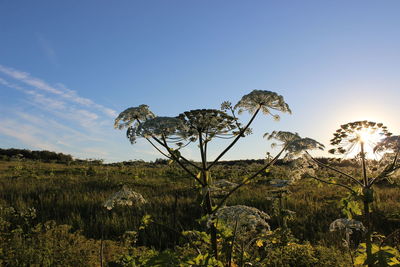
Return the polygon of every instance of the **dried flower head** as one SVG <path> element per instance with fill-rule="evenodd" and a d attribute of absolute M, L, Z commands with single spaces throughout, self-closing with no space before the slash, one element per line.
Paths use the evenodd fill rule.
<path fill-rule="evenodd" d="M 290 179 L 293 181 L 299 180 L 305 176 L 314 176 L 316 175 L 316 171 L 318 168 L 318 166 L 314 160 L 312 160 L 309 154 L 306 153 L 302 155 L 302 156 L 295 159 L 290 163 Z"/>
<path fill-rule="evenodd" d="M 115 119 L 114 128 L 120 129 L 127 128 L 127 132 L 126 133 L 127 137 L 132 144 L 136 143 L 137 134 L 136 132 L 139 125 L 143 122 L 156 117 L 149 109 L 150 108 L 146 105 L 143 104 L 137 107 L 132 107 L 127 109 L 120 113 L 118 117 Z"/>
<path fill-rule="evenodd" d="M 261 108 L 261 111 L 265 114 L 271 114 L 277 119 L 280 118 L 272 114 L 271 110 L 275 110 L 286 113 L 292 113 L 287 103 L 285 102 L 283 97 L 274 92 L 262 90 L 253 90 L 252 92 L 242 97 L 242 99 L 235 105 L 235 109 L 237 108 L 246 110 L 251 113 L 254 113 L 257 109 Z"/>
<path fill-rule="evenodd" d="M 199 109 L 187 111 L 179 115 L 178 117 L 186 126 L 188 128 L 187 135 L 197 139 L 201 133 L 207 134 L 208 138 L 218 137 L 222 137 L 230 134 L 233 130 L 237 128 L 237 123 L 235 118 L 222 111 L 213 109 Z"/>
<path fill-rule="evenodd" d="M 159 136 L 167 137 L 176 136 L 180 136 L 184 135 L 188 130 L 187 126 L 179 119 L 174 117 L 156 117 L 146 121 L 142 123 L 137 127 L 136 134 L 138 136 L 144 137 Z"/>
<path fill-rule="evenodd" d="M 143 196 L 142 195 L 130 189 L 125 185 L 124 185 L 122 189 L 119 191 L 115 193 L 108 199 L 106 201 L 103 206 L 107 209 L 110 210 L 114 208 L 116 206 L 132 206 L 139 207 L 143 205 L 148 202 L 143 198 Z"/>
<path fill-rule="evenodd" d="M 346 234 L 352 234 L 353 232 L 353 230 L 361 231 L 365 231 L 366 230 L 362 222 L 353 219 L 342 218 L 338 219 L 337 219 L 331 223 L 329 228 L 332 233 L 332 231 L 345 230 Z"/>
<path fill-rule="evenodd" d="M 395 152 L 400 151 L 400 136 L 396 135 L 397 136 L 389 136 L 380 141 L 374 148 L 374 152 L 376 152 L 391 151 Z"/>
<path fill-rule="evenodd" d="M 298 133 L 294 133 L 286 131 L 273 131 L 271 134 L 267 133 L 263 135 L 269 140 L 274 139 L 281 142 L 281 146 L 286 146 L 286 152 L 285 159 L 290 160 L 306 152 L 304 151 L 317 149 L 324 150 L 324 145 L 311 138 L 301 138 Z M 276 146 L 277 144 L 273 142 L 272 146 Z"/>
<path fill-rule="evenodd" d="M 155 117 L 155 115 L 150 111 L 148 106 L 143 104 L 137 107 L 132 107 L 127 109 L 120 113 L 118 117 L 115 119 L 114 128 L 122 129 L 125 128 L 130 127 L 132 124 L 150 119 Z"/>
<path fill-rule="evenodd" d="M 270 226 L 267 222 L 271 217 L 267 214 L 255 208 L 243 205 L 237 205 L 235 206 L 229 206 L 220 208 L 212 217 L 209 222 L 214 221 L 221 221 L 227 226 L 232 229 L 236 229 L 239 234 L 238 235 L 239 238 L 246 239 L 255 235 L 264 233 L 270 230 Z"/>
<path fill-rule="evenodd" d="M 356 145 L 364 143 L 371 147 L 375 147 L 376 143 L 373 143 L 381 138 L 388 137 L 392 135 L 382 123 L 378 123 L 365 120 L 363 121 L 357 121 L 345 124 L 340 127 L 334 134 L 334 138 L 330 140 L 331 145 L 336 146 L 337 148 L 329 150 L 330 153 L 335 154 L 346 154 L 350 152 L 354 149 Z"/>

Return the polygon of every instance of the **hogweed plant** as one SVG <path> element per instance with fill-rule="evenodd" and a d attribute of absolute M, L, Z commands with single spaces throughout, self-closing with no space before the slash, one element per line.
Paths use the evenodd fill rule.
<path fill-rule="evenodd" d="M 129 207 L 140 208 L 147 204 L 147 201 L 141 194 L 134 191 L 128 187 L 129 186 L 124 185 L 121 190 L 116 192 L 112 195 L 104 202 L 103 207 L 109 211 L 116 207 L 122 207 L 120 206 Z M 103 266 L 103 256 L 104 246 L 103 242 L 104 236 L 104 226 L 103 224 L 101 231 L 100 255 L 100 266 Z M 131 238 L 136 239 L 137 237 L 137 231 L 127 231 L 124 236 L 131 236 Z M 143 219 L 150 220 L 149 215 L 145 215 L 142 219 L 143 224 Z M 139 226 L 139 230 L 141 229 Z"/>
<path fill-rule="evenodd" d="M 339 177 L 338 179 L 322 178 L 315 175 L 309 175 L 313 178 L 321 182 L 341 187 L 347 189 L 351 194 L 351 198 L 356 200 L 356 202 L 347 201 L 346 204 L 351 204 L 350 208 L 354 211 L 358 211 L 358 201 L 364 205 L 361 211 L 366 229 L 365 236 L 365 248 L 367 259 L 372 259 L 372 236 L 371 213 L 370 206 L 374 199 L 373 186 L 378 182 L 390 178 L 400 167 L 400 163 L 398 159 L 400 148 L 400 136 L 393 136 L 383 124 L 369 121 L 356 121 L 342 125 L 334 134 L 334 138 L 329 142 L 336 148 L 331 149 L 329 153 L 355 158 L 360 164 L 360 171 L 359 175 L 353 175 L 345 172 L 328 164 L 325 164 L 306 153 L 311 162 L 321 167 L 337 173 Z M 372 153 L 384 154 L 380 162 L 381 166 L 377 166 L 367 158 L 372 158 Z M 347 215 L 351 215 L 350 211 Z"/>
<path fill-rule="evenodd" d="M 351 246 L 351 242 L 350 238 L 354 231 L 360 231 L 364 232 L 366 230 L 362 222 L 353 219 L 342 218 L 338 219 L 337 219 L 330 224 L 329 230 L 332 232 L 344 232 L 345 236 L 345 239 L 343 239 L 345 247 L 349 248 L 348 249 L 352 264 L 354 265 L 354 257 L 352 253 Z"/>
<path fill-rule="evenodd" d="M 291 113 L 289 106 L 281 95 L 270 91 L 254 90 L 243 97 L 234 107 L 228 100 L 222 103 L 221 110 L 211 109 L 201 109 L 186 111 L 175 117 L 159 117 L 152 113 L 147 105 L 141 105 L 137 107 L 129 108 L 119 114 L 115 121 L 115 128 L 122 129 L 127 128 L 127 137 L 133 145 L 138 138 L 144 138 L 160 153 L 186 171 L 189 176 L 195 180 L 201 189 L 203 211 L 205 215 L 211 216 L 224 206 L 228 198 L 241 187 L 251 182 L 276 162 L 282 155 L 295 155 L 306 149 L 318 148 L 322 145 L 311 139 L 303 138 L 296 134 L 285 132 L 275 132 L 267 137 L 281 142 L 281 148 L 277 155 L 265 164 L 262 168 L 239 183 L 228 188 L 223 196 L 217 202 L 212 196 L 214 182 L 211 175 L 211 170 L 219 161 L 240 139 L 244 138 L 252 132 L 250 127 L 255 119 L 260 114 L 269 115 L 278 121 L 279 115 L 274 112 Z M 213 159 L 209 159 L 208 152 L 210 142 L 216 139 L 223 139 L 230 140 L 228 145 Z M 181 152 L 184 147 L 194 143 L 197 144 L 201 161 L 199 163 L 188 160 Z M 210 226 L 211 247 L 214 258 L 218 259 L 217 229 L 212 222 Z M 238 116 L 245 111 L 249 112 L 251 116 L 248 122 L 243 125 Z"/>
<path fill-rule="evenodd" d="M 108 198 L 104 204 L 104 206 L 107 210 L 111 210 L 116 206 L 131 206 L 140 207 L 145 204 L 147 203 L 147 202 L 141 194 L 134 191 L 129 188 L 125 185 L 124 185 L 121 190 L 115 193 L 110 197 Z"/>

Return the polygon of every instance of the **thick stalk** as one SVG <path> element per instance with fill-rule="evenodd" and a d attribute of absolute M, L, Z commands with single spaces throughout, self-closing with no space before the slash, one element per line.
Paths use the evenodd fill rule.
<path fill-rule="evenodd" d="M 203 141 L 203 137 L 201 132 L 199 132 L 199 144 L 201 156 L 202 164 L 202 168 L 201 175 L 203 179 L 203 184 L 204 184 L 203 188 L 207 189 L 205 197 L 204 198 L 206 210 L 207 215 L 211 215 L 213 210 L 212 205 L 212 201 L 209 188 L 210 184 L 209 183 L 209 177 L 210 179 L 207 169 L 207 158 L 204 149 L 205 149 L 205 145 Z M 218 259 L 218 251 L 217 234 L 217 230 L 214 223 L 211 223 L 210 229 L 211 245 L 214 255 L 215 259 L 219 260 Z"/>
<path fill-rule="evenodd" d="M 371 259 L 372 257 L 372 250 L 371 233 L 372 235 L 370 219 L 369 202 L 366 198 L 363 202 L 364 206 L 365 225 L 367 229 L 366 236 L 366 247 L 367 259 Z M 374 265 L 370 264 L 369 263 L 368 267 L 372 267 Z"/>
<path fill-rule="evenodd" d="M 366 247 L 367 259 L 371 260 L 372 258 L 372 251 L 371 232 L 372 234 L 371 228 L 370 213 L 369 206 L 370 200 L 369 193 L 370 187 L 366 171 L 365 153 L 364 150 L 364 142 L 360 142 L 361 150 L 362 167 L 363 177 L 364 186 L 363 191 L 363 197 L 364 197 L 363 201 L 364 209 L 365 225 L 367 229 L 366 236 Z M 372 267 L 372 263 L 367 266 Z"/>
<path fill-rule="evenodd" d="M 366 171 L 366 166 L 365 155 L 364 146 L 364 142 L 362 142 L 360 143 L 361 149 L 361 153 L 362 165 L 363 177 L 364 187 L 369 187 L 369 184 Z"/>

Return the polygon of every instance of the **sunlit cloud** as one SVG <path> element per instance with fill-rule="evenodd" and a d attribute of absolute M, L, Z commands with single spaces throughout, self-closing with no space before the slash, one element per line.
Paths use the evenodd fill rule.
<path fill-rule="evenodd" d="M 45 136 L 42 131 L 38 128 L 31 125 L 26 124 L 22 125 L 13 120 L 0 120 L 0 133 L 4 135 L 13 137 L 22 143 L 26 145 L 31 146 L 37 149 L 57 151 L 59 148 L 51 143 L 45 140 Z"/>
<path fill-rule="evenodd" d="M 68 88 L 62 84 L 57 84 L 57 87 L 52 86 L 40 79 L 32 76 L 28 73 L 0 65 L 0 72 L 16 80 L 32 87 L 39 90 L 58 96 L 73 103 L 82 105 L 87 107 L 91 107 L 96 109 L 111 117 L 116 117 L 116 111 L 98 104 L 87 98 L 81 97 L 74 91 Z"/>
<path fill-rule="evenodd" d="M 0 108 L 4 116 L 0 117 L 0 136 L 30 149 L 48 150 L 72 154 L 76 157 L 85 158 L 103 158 L 107 161 L 116 160 L 118 157 L 108 150 L 115 151 L 119 139 L 114 141 L 116 133 L 113 129 L 113 119 L 116 112 L 87 98 L 80 97 L 76 92 L 59 83 L 53 86 L 43 80 L 34 77 L 28 73 L 20 71 L 0 65 L 0 87 L 7 87 L 19 92 L 17 101 L 8 106 L 4 106 Z"/>

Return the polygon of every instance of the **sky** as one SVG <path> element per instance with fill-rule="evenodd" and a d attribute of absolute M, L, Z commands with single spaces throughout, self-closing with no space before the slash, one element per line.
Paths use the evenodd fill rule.
<path fill-rule="evenodd" d="M 292 115 L 283 114 L 279 123 L 267 116 L 259 116 L 252 126 L 254 134 L 242 140 L 222 159 L 240 159 L 263 158 L 270 149 L 269 143 L 262 137 L 264 133 L 279 130 L 298 132 L 301 136 L 314 138 L 328 147 L 332 134 L 341 124 L 364 119 L 382 122 L 395 134 L 400 134 L 400 125 L 398 101 L 400 97 L 400 1 L 324 1 L 280 1 L 192 0 L 48 1 L 24 1 L 0 0 L 0 147 L 62 152 L 78 158 L 103 159 L 107 162 L 142 159 L 148 161 L 163 157 L 142 139 L 132 146 L 125 136 L 125 132 L 113 128 L 115 116 L 127 108 L 146 103 L 157 116 L 175 116 L 187 110 L 202 108 L 219 108 L 222 102 L 228 100 L 235 104 L 244 95 L 255 89 L 273 91 L 283 96 L 293 111 Z M 210 157 L 216 156 L 227 143 L 223 140 L 212 143 Z M 191 159 L 198 159 L 197 146 L 191 146 L 182 151 Z M 250 118 L 246 114 L 241 117 L 245 123 Z"/>

